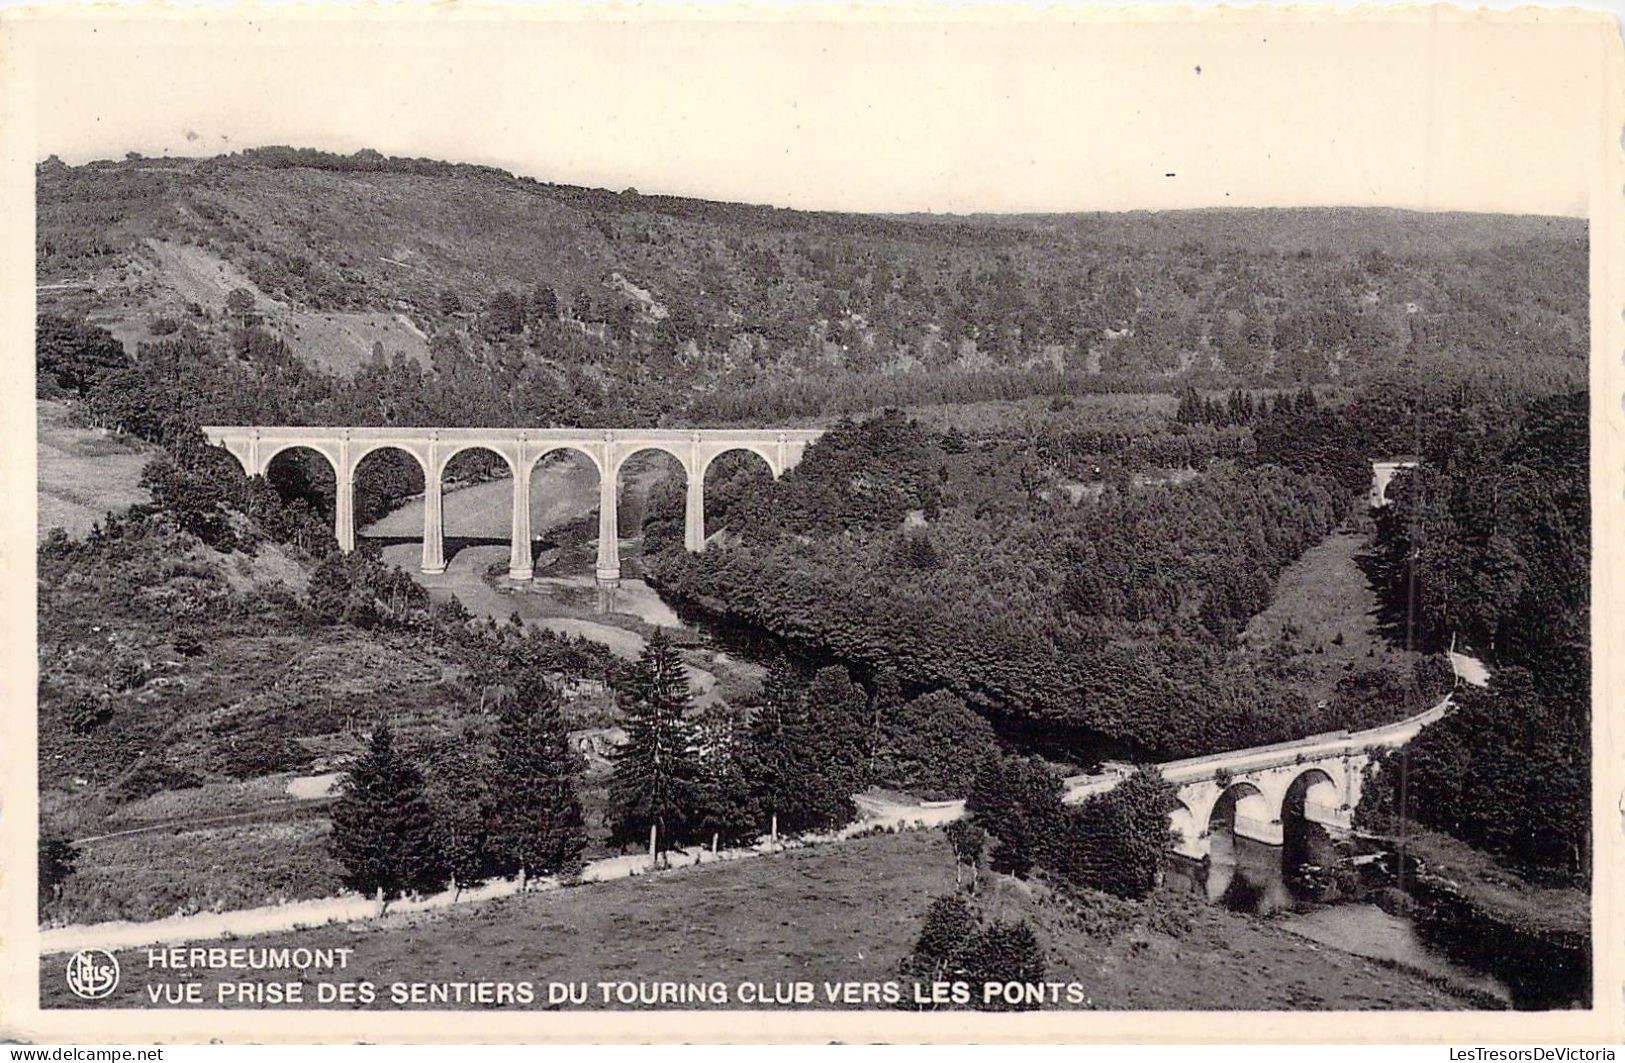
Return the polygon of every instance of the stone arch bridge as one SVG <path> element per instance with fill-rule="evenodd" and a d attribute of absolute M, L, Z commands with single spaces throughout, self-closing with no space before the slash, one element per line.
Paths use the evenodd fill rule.
<path fill-rule="evenodd" d="M 808 445 L 822 435 L 822 430 L 788 429 L 619 430 L 485 428 L 205 426 L 204 436 L 236 457 L 249 476 L 265 474 L 276 455 L 293 448 L 305 448 L 325 457 L 336 477 L 335 533 L 341 551 L 355 546 L 354 475 L 363 458 L 377 450 L 396 449 L 417 460 L 425 483 L 422 571 L 433 574 L 446 569 L 442 512 L 442 480 L 449 461 L 466 450 L 485 449 L 503 458 L 512 474 L 514 489 L 509 576 L 521 581 L 532 578 L 530 511 L 531 474 L 542 457 L 561 450 L 584 454 L 598 471 L 600 486 L 599 538 L 596 574 L 608 583 L 620 579 L 617 482 L 622 465 L 635 454 L 648 450 L 669 453 L 682 467 L 686 475 L 685 544 L 691 552 L 704 549 L 704 478 L 709 465 L 726 452 L 745 451 L 761 456 L 775 479 L 800 461 Z"/>
<path fill-rule="evenodd" d="M 1278 846 L 1285 841 L 1285 820 L 1290 811 L 1339 835 L 1353 830 L 1352 815 L 1360 800 L 1364 771 L 1374 751 L 1401 746 L 1451 708 L 1449 695 L 1427 711 L 1401 721 L 1361 731 L 1338 731 L 1288 742 L 1163 763 L 1157 766 L 1166 780 L 1175 787 L 1180 803 L 1169 817 L 1175 833 L 1175 852 L 1196 861 L 1209 856 L 1214 832 L 1227 829 L 1239 837 Z M 1110 790 L 1130 774 L 1127 769 L 1067 779 L 1064 800 L 1071 804 Z"/>

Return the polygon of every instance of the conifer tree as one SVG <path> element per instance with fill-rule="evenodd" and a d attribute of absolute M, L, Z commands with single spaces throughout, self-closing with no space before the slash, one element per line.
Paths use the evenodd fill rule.
<path fill-rule="evenodd" d="M 819 766 L 832 783 L 839 785 L 839 797 L 845 805 L 850 805 L 849 797 L 869 785 L 868 752 L 871 729 L 868 699 L 862 688 L 853 682 L 847 670 L 839 665 L 817 670 L 807 690 L 807 711 L 810 728 L 817 741 L 812 747 L 821 762 Z"/>
<path fill-rule="evenodd" d="M 963 966 L 965 980 L 974 985 L 1015 982 L 1035 985 L 1044 981 L 1045 965 L 1042 948 L 1031 926 L 1024 919 L 1013 922 L 995 921 L 984 927 L 972 938 L 960 959 Z M 986 1010 L 1030 1010 L 1038 1007 L 1036 1003 L 1026 1002 L 1012 1003 L 996 998 L 979 1005 Z"/>
<path fill-rule="evenodd" d="M 701 715 L 696 731 L 699 762 L 693 813 L 695 834 L 702 843 L 713 837 L 730 845 L 754 842 L 768 828 L 756 804 L 746 772 L 748 734 L 737 711 L 719 702 Z"/>
<path fill-rule="evenodd" d="M 763 820 L 769 822 L 777 818 L 784 830 L 799 830 L 799 817 L 795 810 L 804 803 L 803 792 L 807 784 L 801 777 L 801 764 L 796 747 L 805 731 L 804 689 L 789 667 L 776 662 L 769 670 L 754 709 L 741 757 L 753 799 Z"/>
<path fill-rule="evenodd" d="M 410 892 L 440 889 L 448 876 L 436 843 L 433 813 L 423 791 L 423 781 L 418 769 L 397 752 L 389 723 L 382 720 L 374 727 L 369 747 L 350 771 L 332 815 L 331 851 L 345 868 L 344 883 L 368 896 L 381 891 L 386 901 Z"/>
<path fill-rule="evenodd" d="M 894 714 L 905 702 L 900 679 L 893 668 L 885 667 L 878 671 L 873 680 L 870 694 L 866 761 L 871 778 L 876 777 L 879 768 L 878 761 L 882 753 L 884 724 L 886 719 Z"/>
<path fill-rule="evenodd" d="M 437 844 L 457 890 L 477 886 L 501 872 L 501 862 L 493 846 L 492 827 L 496 819 L 497 797 L 494 780 L 494 742 L 491 735 L 469 730 L 450 739 L 437 750 L 429 763 L 428 796 L 434 809 Z"/>
<path fill-rule="evenodd" d="M 658 629 L 650 638 L 632 675 L 630 695 L 625 699 L 627 741 L 613 752 L 614 767 L 610 787 L 610 841 L 616 845 L 645 844 L 652 825 L 662 851 L 685 842 L 692 823 L 698 767 L 694 732 L 686 716 L 692 702 L 686 672 L 676 647 Z"/>
<path fill-rule="evenodd" d="M 862 789 L 867 780 L 867 743 L 870 709 L 862 688 L 853 683 L 843 667 L 822 668 L 804 688 L 787 671 L 770 672 L 751 730 L 747 771 L 764 817 L 777 817 L 780 831 L 793 832 L 822 829 L 846 823 L 856 815 L 852 795 Z"/>
<path fill-rule="evenodd" d="M 499 708 L 492 779 L 496 796 L 490 842 L 495 866 L 504 874 L 524 873 L 527 878 L 578 871 L 586 839 L 584 815 L 575 782 L 579 760 L 571 749 L 556 694 L 536 669 L 525 669 L 516 677 L 513 690 Z"/>

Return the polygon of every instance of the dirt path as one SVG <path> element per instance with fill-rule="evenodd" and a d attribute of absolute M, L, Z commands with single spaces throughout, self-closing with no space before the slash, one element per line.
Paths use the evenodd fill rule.
<path fill-rule="evenodd" d="M 40 935 L 41 953 L 49 954 L 88 948 L 115 949 L 270 933 L 379 918 L 385 911 L 371 898 L 351 894 L 247 909 L 182 916 L 143 922 L 118 921 L 47 928 Z M 666 854 L 656 867 L 643 852 L 588 861 L 579 877 L 583 883 L 600 883 L 705 864 L 745 860 L 785 850 L 841 842 L 868 831 L 919 829 L 939 825 L 959 816 L 963 807 L 929 807 L 884 801 L 859 802 L 861 818 L 837 831 L 778 841 L 763 839 L 753 847 L 713 851 L 697 846 Z M 514 879 L 498 879 L 476 889 L 448 890 L 431 896 L 392 902 L 386 910 L 391 915 L 453 907 L 518 894 L 521 885 Z M 563 884 L 551 878 L 529 883 L 530 891 L 555 890 Z"/>
<path fill-rule="evenodd" d="M 139 835 L 163 832 L 193 831 L 223 826 L 233 826 L 300 818 L 317 813 L 325 813 L 334 802 L 333 797 L 312 800 L 283 803 L 267 808 L 205 818 L 185 817 L 151 823 L 102 834 L 73 839 L 73 844 L 79 846 Z"/>

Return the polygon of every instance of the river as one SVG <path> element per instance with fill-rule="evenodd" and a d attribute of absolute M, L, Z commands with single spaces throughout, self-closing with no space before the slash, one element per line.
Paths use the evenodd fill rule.
<path fill-rule="evenodd" d="M 723 680 L 755 685 L 766 670 L 752 659 L 749 640 L 713 634 L 705 624 L 683 619 L 641 579 L 623 578 L 620 588 L 604 598 L 590 572 L 540 576 L 521 586 L 487 574 L 507 568 L 512 484 L 502 479 L 448 491 L 444 498 L 448 562 L 445 573 L 430 576 L 419 571 L 421 502 L 414 499 L 361 532 L 382 541 L 385 560 L 406 569 L 435 596 L 454 595 L 472 613 L 505 621 L 516 612 L 522 619 L 559 633 L 596 640 L 624 658 L 636 658 L 645 645 L 644 631 L 658 626 L 682 632 L 691 686 L 700 705 L 719 696 Z M 1511 1007 L 1566 1006 L 1572 1001 L 1535 1000 L 1504 979 L 1455 961 L 1426 939 L 1413 920 L 1363 900 L 1322 903 L 1284 875 L 1282 849 L 1223 834 L 1214 837 L 1214 855 L 1203 865 L 1177 859 L 1170 874 L 1211 903 L 1254 915 L 1321 945 L 1423 973 L 1483 1003 L 1494 1000 Z M 532 529 L 538 536 L 591 513 L 599 499 L 595 472 L 570 465 L 538 468 L 533 485 Z M 622 540 L 622 560 L 637 556 L 637 540 Z M 558 555 L 544 551 L 538 570 Z"/>

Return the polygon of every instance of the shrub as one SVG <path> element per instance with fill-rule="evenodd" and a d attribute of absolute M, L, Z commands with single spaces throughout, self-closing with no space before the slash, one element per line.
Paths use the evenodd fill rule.
<path fill-rule="evenodd" d="M 994 871 L 1024 877 L 1039 858 L 1047 837 L 1059 826 L 1063 815 L 1061 783 L 1038 759 L 996 758 L 987 761 L 975 778 L 966 808 L 997 841 L 990 855 L 990 866 Z"/>
<path fill-rule="evenodd" d="M 1044 980 L 1045 968 L 1042 949 L 1035 933 L 1026 921 L 981 923 L 980 917 L 960 895 L 954 894 L 936 898 L 930 905 L 913 950 L 899 965 L 904 979 L 934 983 L 953 982 L 968 983 L 971 1007 L 1004 1010 L 1037 1006 L 984 1003 L 981 991 L 983 984 L 1015 982 L 1036 983 Z"/>
<path fill-rule="evenodd" d="M 1159 882 L 1162 864 L 1174 841 L 1167 816 L 1176 799 L 1173 789 L 1154 768 L 1142 767 L 1112 790 L 1090 798 L 1075 810 L 1068 811 L 1043 854 L 1044 865 L 1068 882 L 1131 899 L 1145 898 Z"/>
<path fill-rule="evenodd" d="M 961 868 L 967 865 L 971 868 L 973 884 L 985 850 L 987 834 L 981 826 L 966 818 L 961 818 L 949 824 L 945 832 L 956 859 L 956 882 L 959 881 Z"/>
<path fill-rule="evenodd" d="M 65 881 L 77 869 L 78 851 L 72 842 L 52 832 L 41 831 L 38 843 L 38 902 L 41 912 L 60 895 Z"/>
<path fill-rule="evenodd" d="M 995 921 L 982 929 L 970 939 L 961 959 L 966 978 L 973 985 L 973 1000 L 986 1010 L 1034 1010 L 1038 1005 L 1034 1003 L 1009 1003 L 999 1000 L 984 1003 L 984 998 L 976 994 L 977 988 L 987 984 L 1016 982 L 1026 984 L 1040 983 L 1044 980 L 1045 966 L 1042 950 L 1031 926 L 1024 920 L 1012 922 Z"/>

